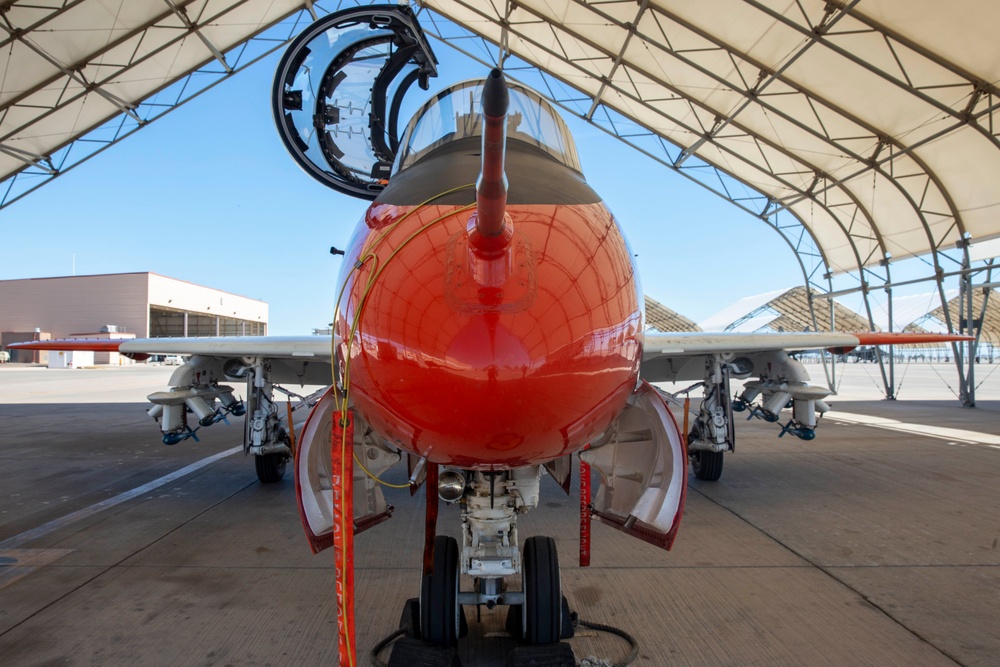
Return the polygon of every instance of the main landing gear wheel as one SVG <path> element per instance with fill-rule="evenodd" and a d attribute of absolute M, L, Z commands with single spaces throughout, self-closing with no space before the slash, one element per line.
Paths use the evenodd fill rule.
<path fill-rule="evenodd" d="M 723 452 L 716 452 L 701 450 L 692 451 L 690 458 L 693 472 L 698 479 L 706 481 L 716 481 L 721 477 L 723 466 Z"/>
<path fill-rule="evenodd" d="M 533 536 L 526 540 L 524 549 L 522 566 L 523 588 L 525 599 L 522 612 L 524 640 L 530 644 L 548 644 L 560 642 L 561 628 L 562 599 L 558 560 L 555 541 L 551 537 Z"/>
<path fill-rule="evenodd" d="M 279 453 L 269 453 L 271 454 L 254 455 L 256 473 L 260 482 L 265 484 L 278 482 L 282 479 L 285 473 L 287 459 L 286 455 Z"/>
<path fill-rule="evenodd" d="M 433 573 L 423 576 L 419 606 L 422 638 L 427 641 L 447 646 L 456 646 L 459 634 L 461 609 L 458 603 L 459 579 L 458 546 L 456 538 L 445 536 L 436 536 L 434 544 L 434 554 Z"/>

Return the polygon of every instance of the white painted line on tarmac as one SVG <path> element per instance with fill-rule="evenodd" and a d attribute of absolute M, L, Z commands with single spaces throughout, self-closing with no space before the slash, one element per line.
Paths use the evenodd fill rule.
<path fill-rule="evenodd" d="M 174 472 L 118 495 L 51 521 L 0 542 L 0 551 L 11 549 L 16 549 L 33 540 L 59 529 L 154 490 L 200 469 L 230 455 L 243 451 L 243 446 L 241 445 L 216 454 L 191 464 Z"/>
<path fill-rule="evenodd" d="M 827 418 L 851 424 L 863 425 L 895 431 L 947 440 L 952 445 L 957 443 L 989 446 L 996 449 L 1000 449 L 1000 436 L 996 435 L 966 430 L 920 424 L 913 424 L 883 417 L 831 411 Z"/>

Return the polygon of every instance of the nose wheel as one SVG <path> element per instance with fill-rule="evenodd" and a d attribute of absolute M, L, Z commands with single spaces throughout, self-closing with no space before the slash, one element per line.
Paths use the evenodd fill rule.
<path fill-rule="evenodd" d="M 525 643 L 532 645 L 555 644 L 561 640 L 563 604 L 558 559 L 555 541 L 551 537 L 536 536 L 526 539 L 522 561 L 522 575 L 523 605 L 511 608 L 510 612 L 520 617 L 520 631 Z M 444 646 L 455 646 L 462 633 L 462 613 L 459 601 L 459 552 L 457 540 L 447 536 L 436 536 L 434 544 L 433 572 L 423 576 L 419 606 L 421 634 L 425 641 Z"/>
<path fill-rule="evenodd" d="M 281 480 L 284 476 L 288 458 L 285 454 L 279 453 L 270 453 L 254 456 L 256 473 L 259 481 L 266 484 L 275 483 Z"/>
<path fill-rule="evenodd" d="M 549 644 L 559 642 L 562 628 L 562 598 L 557 551 L 555 542 L 551 537 L 533 536 L 526 540 L 523 554 L 522 573 L 523 588 L 525 601 L 522 613 L 523 637 L 528 644 Z"/>
<path fill-rule="evenodd" d="M 718 452 L 703 450 L 695 450 L 690 454 L 690 458 L 693 472 L 698 479 L 706 481 L 716 481 L 721 477 L 723 466 L 723 452 Z"/>
<path fill-rule="evenodd" d="M 458 603 L 459 579 L 458 546 L 456 538 L 445 536 L 436 536 L 434 543 L 433 573 L 423 575 L 419 607 L 420 611 L 421 631 L 424 640 L 446 646 L 455 646 L 459 636 L 461 609 Z"/>

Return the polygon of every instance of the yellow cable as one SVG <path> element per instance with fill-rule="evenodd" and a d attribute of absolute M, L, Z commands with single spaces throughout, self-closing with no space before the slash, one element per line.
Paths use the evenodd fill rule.
<path fill-rule="evenodd" d="M 391 260 L 404 248 L 417 237 L 431 227 L 442 222 L 452 216 L 472 209 L 476 204 L 471 204 L 442 215 L 427 223 L 415 231 L 398 246 L 380 266 L 375 265 L 357 305 L 355 314 L 349 334 L 347 349 L 351 349 L 359 327 L 361 318 L 369 295 L 378 279 Z M 344 362 L 344 395 L 341 407 L 341 413 L 346 412 L 349 402 L 351 359 L 349 353 Z M 385 482 L 371 473 L 362 465 L 362 469 L 373 479 L 379 483 L 394 488 L 405 488 L 409 485 L 395 486 Z M 341 456 L 346 456 L 346 431 L 343 437 Z"/>
<path fill-rule="evenodd" d="M 399 489 L 403 489 L 411 487 L 409 483 L 403 484 L 396 484 L 387 482 L 381 479 L 367 469 L 364 465 L 359 457 L 354 453 L 354 459 L 362 470 L 372 479 L 382 485 L 390 488 Z"/>
<path fill-rule="evenodd" d="M 388 227 L 370 246 L 359 253 L 359 257 L 350 273 L 356 272 L 370 259 L 377 259 L 375 252 L 388 235 L 411 216 L 424 207 L 441 198 L 459 191 L 475 187 L 474 182 L 446 190 L 431 197 L 417 205 Z M 341 286 L 335 306 L 333 319 L 335 331 L 336 325 L 336 318 L 340 309 L 340 305 L 350 277 L 349 273 Z M 333 361 L 335 357 L 335 333 L 331 331 L 331 358 L 332 384 L 336 387 L 336 367 Z"/>
<path fill-rule="evenodd" d="M 360 323 L 360 319 L 369 294 L 385 267 L 397 254 L 404 247 L 420 234 L 451 216 L 472 209 L 476 204 L 468 205 L 445 214 L 418 229 L 393 251 L 383 265 L 379 266 L 378 257 L 374 254 L 387 236 L 414 213 L 432 202 L 451 193 L 474 186 L 474 184 L 467 184 L 440 193 L 413 208 L 383 232 L 368 249 L 361 252 L 351 272 L 359 271 L 371 258 L 373 263 L 368 281 L 359 300 L 346 347 L 348 352 L 344 360 L 343 380 L 344 394 L 339 408 L 343 419 L 349 405 L 350 379 L 350 352 Z M 336 319 L 350 277 L 349 273 L 341 287 L 335 307 L 333 331 L 331 333 L 331 368 L 333 384 L 336 392 L 337 380 L 335 335 Z M 341 455 L 340 478 L 345 479 L 346 469 L 347 430 L 342 422 Z M 363 465 L 358 457 L 354 456 L 362 470 L 378 483 L 394 488 L 408 488 L 409 484 L 403 485 L 396 485 L 385 482 L 374 475 Z M 353 647 L 348 637 L 347 650 L 349 667 L 354 667 Z M 345 514 L 341 512 L 340 522 L 341 534 L 346 535 L 347 528 Z M 342 601 L 345 609 L 338 609 L 338 614 L 344 614 L 346 623 L 346 609 L 350 603 L 346 596 Z M 345 559 L 341 564 L 346 571 L 346 553 Z"/>

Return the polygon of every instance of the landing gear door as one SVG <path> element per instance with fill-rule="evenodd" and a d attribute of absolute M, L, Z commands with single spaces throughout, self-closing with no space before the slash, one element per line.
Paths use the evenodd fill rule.
<path fill-rule="evenodd" d="M 312 24 L 291 43 L 278 65 L 272 92 L 272 108 L 281 139 L 299 166 L 323 184 L 345 194 L 371 200 L 386 186 L 398 145 L 398 115 L 403 96 L 415 81 L 426 91 L 429 78 L 437 75 L 436 59 L 414 15 L 409 6 L 375 5 L 338 11 Z"/>
<path fill-rule="evenodd" d="M 680 432 L 674 419 L 663 400 L 652 386 L 644 381 L 636 391 L 631 405 L 611 427 L 605 437 L 580 455 L 581 460 L 596 468 L 601 476 L 601 487 L 592 505 L 592 513 L 602 522 L 649 543 L 667 550 L 671 548 L 679 526 L 686 495 L 687 458 Z"/>

